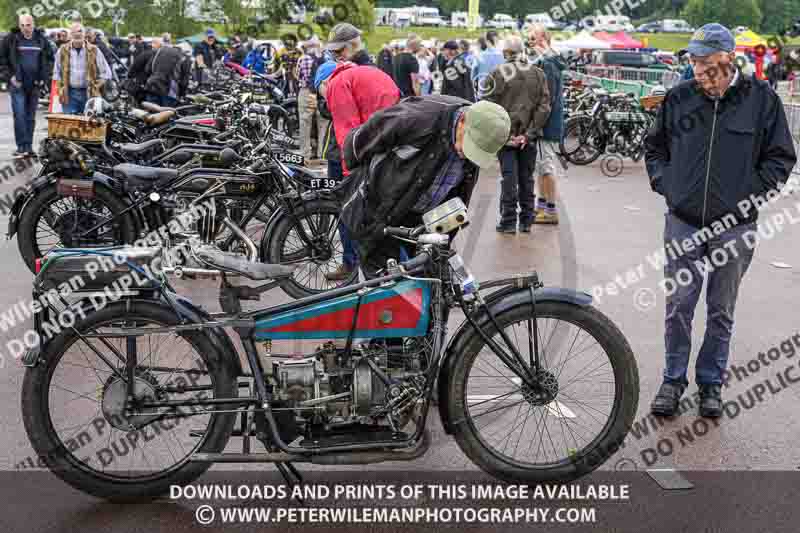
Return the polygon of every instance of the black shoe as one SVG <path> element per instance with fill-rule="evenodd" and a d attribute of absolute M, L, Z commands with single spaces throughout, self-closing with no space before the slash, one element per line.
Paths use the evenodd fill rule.
<path fill-rule="evenodd" d="M 721 395 L 721 385 L 699 385 L 699 396 L 700 400 L 698 412 L 701 417 L 716 418 L 721 417 L 723 405 Z"/>
<path fill-rule="evenodd" d="M 496 231 L 499 233 L 508 234 L 515 234 L 517 229 L 513 226 L 507 226 L 500 224 L 499 223 L 496 227 Z"/>
<path fill-rule="evenodd" d="M 677 412 L 680 399 L 685 389 L 685 386 L 669 383 L 663 383 L 660 388 L 651 405 L 651 413 L 658 416 L 673 416 Z"/>
<path fill-rule="evenodd" d="M 520 227 L 520 232 L 523 233 L 530 233 L 531 231 L 532 224 L 522 224 L 521 222 Z"/>

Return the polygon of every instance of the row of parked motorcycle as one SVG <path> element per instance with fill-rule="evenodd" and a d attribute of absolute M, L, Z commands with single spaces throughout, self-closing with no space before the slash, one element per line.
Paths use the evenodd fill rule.
<path fill-rule="evenodd" d="M 37 261 L 56 248 L 93 248 L 129 244 L 160 227 L 194 205 L 210 204 L 214 207 L 184 235 L 171 235 L 165 251 L 188 247 L 188 243 L 258 262 L 293 266 L 295 275 L 281 281 L 282 290 L 297 299 L 355 281 L 356 273 L 344 280 L 330 281 L 325 275 L 338 269 L 343 251 L 337 228 L 338 208 L 333 190 L 337 183 L 306 168 L 303 158 L 292 151 L 296 146 L 296 102 L 286 98 L 272 79 L 257 76 L 246 79 L 229 77 L 221 90 L 192 95 L 172 109 L 145 102 L 136 107 L 112 82 L 101 96 L 88 101 L 85 114 L 90 120 L 67 135 L 45 139 L 40 150 L 41 169 L 12 207 L 8 236 L 17 236 L 19 250 L 27 266 L 35 272 Z M 166 266 L 178 276 L 217 276 L 221 267 L 200 259 L 202 254 L 185 250 L 183 254 L 169 253 L 169 257 L 183 257 L 183 261 Z M 82 131 L 100 128 L 101 134 L 85 139 Z"/>
<path fill-rule="evenodd" d="M 587 165 L 595 161 L 603 154 L 615 154 L 619 157 L 628 158 L 636 162 L 643 158 L 645 136 L 655 120 L 657 110 L 666 92 L 662 86 L 655 86 L 648 97 L 638 97 L 635 93 L 611 92 L 595 82 L 587 82 L 579 78 L 570 78 L 564 86 L 565 114 L 564 136 L 561 141 L 561 153 L 566 160 L 575 165 Z"/>

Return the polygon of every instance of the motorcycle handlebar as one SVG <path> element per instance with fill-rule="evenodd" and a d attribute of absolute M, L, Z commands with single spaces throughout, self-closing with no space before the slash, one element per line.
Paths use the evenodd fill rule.
<path fill-rule="evenodd" d="M 384 230 L 384 234 L 388 236 L 393 236 L 402 238 L 411 239 L 415 237 L 421 233 L 425 229 L 422 227 L 415 228 L 399 227 L 386 227 Z"/>
<path fill-rule="evenodd" d="M 423 266 L 429 262 L 431 257 L 428 251 L 424 251 L 419 254 L 413 258 L 400 264 L 406 271 L 411 271 Z"/>

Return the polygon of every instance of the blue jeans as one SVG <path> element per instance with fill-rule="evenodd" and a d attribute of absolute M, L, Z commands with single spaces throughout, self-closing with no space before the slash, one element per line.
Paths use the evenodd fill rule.
<path fill-rule="evenodd" d="M 33 138 L 35 123 L 36 112 L 38 105 L 38 89 L 34 87 L 29 89 L 20 88 L 16 88 L 9 84 L 10 98 L 13 115 L 15 139 L 18 151 L 25 152 L 32 151 Z"/>
<path fill-rule="evenodd" d="M 432 92 L 433 87 L 433 83 L 432 79 L 427 81 L 423 82 L 421 86 L 421 95 L 430 95 Z"/>
<path fill-rule="evenodd" d="M 338 228 L 339 235 L 343 246 L 343 265 L 351 270 L 357 266 L 358 260 L 355 241 L 351 239 L 347 228 L 343 224 L 339 223 Z M 340 181 L 343 179 L 343 171 L 341 161 L 334 161 L 328 160 L 328 178 Z"/>
<path fill-rule="evenodd" d="M 706 300 L 708 317 L 704 339 L 697 358 L 695 370 L 695 380 L 698 385 L 722 384 L 722 375 L 727 366 L 734 319 L 734 311 L 740 285 L 753 257 L 754 249 L 754 233 L 757 227 L 755 223 L 736 226 L 706 240 L 689 252 L 684 245 L 676 253 L 677 259 L 671 259 L 670 254 L 666 255 L 668 262 L 664 265 L 666 297 L 665 341 L 666 361 L 664 375 L 664 382 L 687 386 L 687 372 L 691 348 L 692 322 L 705 277 L 708 281 Z M 699 230 L 668 213 L 666 217 L 664 238 L 665 244 L 675 241 L 682 244 L 685 238 L 691 239 Z M 695 244 L 702 239 L 693 239 Z"/>
<path fill-rule="evenodd" d="M 68 93 L 68 103 L 63 106 L 63 112 L 67 114 L 83 114 L 87 99 L 87 89 L 81 89 L 69 88 Z"/>
<path fill-rule="evenodd" d="M 169 96 L 161 96 L 149 93 L 145 96 L 145 101 L 158 105 L 162 107 L 176 107 L 177 103 L 177 99 L 173 98 Z"/>

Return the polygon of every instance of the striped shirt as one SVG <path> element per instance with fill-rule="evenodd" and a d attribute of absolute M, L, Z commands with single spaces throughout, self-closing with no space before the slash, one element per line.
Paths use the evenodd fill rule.
<path fill-rule="evenodd" d="M 298 67 L 299 77 L 298 79 L 300 88 L 310 88 L 312 85 L 312 80 L 310 80 L 311 73 L 313 69 L 313 65 L 315 60 L 314 56 L 305 53 L 299 61 Z"/>
<path fill-rule="evenodd" d="M 87 68 L 86 59 L 87 55 L 85 47 L 77 48 L 70 46 L 70 50 L 69 87 L 75 89 L 86 89 L 88 85 L 87 80 Z M 98 49 L 96 55 L 96 60 L 98 79 L 108 80 L 112 78 L 110 68 L 102 52 Z M 53 79 L 57 81 L 61 81 L 61 61 L 58 60 L 58 53 L 56 56 Z"/>

